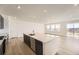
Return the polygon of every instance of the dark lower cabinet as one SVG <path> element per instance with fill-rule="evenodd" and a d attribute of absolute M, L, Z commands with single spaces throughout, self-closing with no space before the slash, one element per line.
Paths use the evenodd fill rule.
<path fill-rule="evenodd" d="M 6 39 L 5 38 L 2 44 L 3 54 L 5 53 L 6 45 L 5 47 L 6 43 Z"/>
<path fill-rule="evenodd" d="M 38 55 L 43 55 L 43 46 L 42 42 L 41 42 L 37 40 L 35 40 L 35 53 Z"/>
<path fill-rule="evenodd" d="M 0 45 L 0 55 L 3 55 L 3 52 L 2 45 Z"/>
<path fill-rule="evenodd" d="M 27 43 L 29 47 L 31 47 L 30 38 L 31 37 L 27 36 Z"/>
<path fill-rule="evenodd" d="M 24 34 L 24 42 L 30 47 L 31 46 L 30 41 L 30 37 Z"/>
<path fill-rule="evenodd" d="M 23 38 L 24 36 L 24 41 L 27 45 L 27 38 L 26 40 L 27 37 L 24 33 Z"/>
<path fill-rule="evenodd" d="M 5 47 L 6 49 L 5 42 L 6 44 L 6 40 L 5 38 L 0 46 L 0 55 L 3 55 L 5 52 Z"/>
<path fill-rule="evenodd" d="M 43 43 L 40 41 L 39 41 L 36 39 L 24 34 L 24 41 L 33 51 L 34 53 L 35 51 L 36 55 L 43 55 Z"/>
<path fill-rule="evenodd" d="M 35 51 L 35 39 L 30 37 L 31 48 L 34 53 Z"/>

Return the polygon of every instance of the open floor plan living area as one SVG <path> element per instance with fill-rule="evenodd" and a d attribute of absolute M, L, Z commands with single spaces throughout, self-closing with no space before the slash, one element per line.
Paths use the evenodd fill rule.
<path fill-rule="evenodd" d="M 79 5 L 77 4 L 78 5 L 72 4 L 0 4 L 0 55 L 79 55 Z"/>

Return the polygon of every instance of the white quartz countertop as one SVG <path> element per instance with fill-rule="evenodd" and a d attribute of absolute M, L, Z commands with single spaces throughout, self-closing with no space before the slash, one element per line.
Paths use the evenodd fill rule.
<path fill-rule="evenodd" d="M 57 38 L 58 36 L 46 34 L 35 34 L 34 36 L 28 35 L 29 36 L 38 40 L 45 43 Z M 26 35 L 27 35 L 27 34 L 26 33 Z"/>

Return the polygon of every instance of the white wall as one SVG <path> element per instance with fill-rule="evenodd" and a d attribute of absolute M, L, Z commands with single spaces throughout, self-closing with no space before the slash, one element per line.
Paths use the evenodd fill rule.
<path fill-rule="evenodd" d="M 34 28 L 35 33 L 44 33 L 44 25 L 42 24 L 29 22 L 22 20 L 15 19 L 14 17 L 9 17 L 9 31 L 10 37 L 22 37 L 23 35 L 23 33 L 29 34 L 27 33 L 32 33 L 32 32 Z"/>

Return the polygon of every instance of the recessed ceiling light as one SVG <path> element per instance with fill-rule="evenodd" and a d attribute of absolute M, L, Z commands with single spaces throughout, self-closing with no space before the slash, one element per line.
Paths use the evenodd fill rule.
<path fill-rule="evenodd" d="M 15 19 L 17 18 L 15 17 L 14 17 Z"/>
<path fill-rule="evenodd" d="M 16 7 L 19 9 L 21 9 L 21 6 L 19 5 Z"/>
<path fill-rule="evenodd" d="M 45 13 L 47 13 L 47 10 L 45 9 L 42 11 Z"/>

